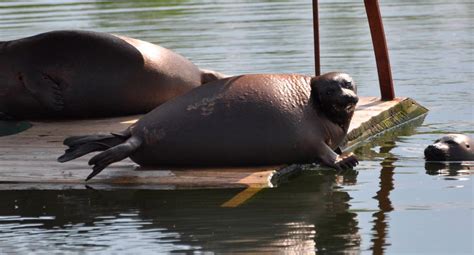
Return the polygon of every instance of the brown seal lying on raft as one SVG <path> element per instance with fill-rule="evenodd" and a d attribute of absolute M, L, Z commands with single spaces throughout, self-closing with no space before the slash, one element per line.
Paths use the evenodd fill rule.
<path fill-rule="evenodd" d="M 334 72 L 313 78 L 301 75 L 269 74 L 244 75 L 219 80 L 197 88 L 156 108 L 126 130 L 118 134 L 102 135 L 78 136 L 65 139 L 64 144 L 69 146 L 64 155 L 59 157 L 58 161 L 65 162 L 94 151 L 105 151 L 93 157 L 88 164 L 93 165 L 93 171 L 87 179 L 92 178 L 110 164 L 129 157 L 141 166 L 226 166 L 249 165 L 271 165 L 287 163 L 308 163 L 319 161 L 325 165 L 338 169 L 354 167 L 358 162 L 354 155 L 340 156 L 334 152 L 345 138 L 358 98 L 355 93 L 355 85 L 348 74 Z"/>
<path fill-rule="evenodd" d="M 12 41 L 0 42 L 0 118 L 8 116 L 15 118 L 64 118 L 110 116 L 143 113 L 150 111 L 157 106 L 202 84 L 225 77 L 219 73 L 200 69 L 184 57 L 165 48 L 143 41 L 131 38 L 103 33 L 83 31 L 54 31 Z"/>
<path fill-rule="evenodd" d="M 454 161 L 458 162 L 467 161 L 474 161 L 474 153 L 473 148 L 474 144 L 474 140 L 468 136 L 461 134 L 449 134 L 437 140 L 433 144 L 428 146 L 424 151 L 426 161 L 433 161 L 437 162 L 446 161 Z"/>

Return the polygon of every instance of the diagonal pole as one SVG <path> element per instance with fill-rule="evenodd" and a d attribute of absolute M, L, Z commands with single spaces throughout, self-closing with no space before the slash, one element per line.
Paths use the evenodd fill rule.
<path fill-rule="evenodd" d="M 381 16 L 378 0 L 364 0 L 367 15 L 371 33 L 373 46 L 376 60 L 381 96 L 382 100 L 387 101 L 393 100 L 395 97 L 391 70 L 386 40 Z"/>
<path fill-rule="evenodd" d="M 313 11 L 313 29 L 314 45 L 314 49 L 315 69 L 315 76 L 319 76 L 321 72 L 320 65 L 320 51 L 319 30 L 319 23 L 318 4 L 318 0 L 314 0 L 312 1 Z"/>

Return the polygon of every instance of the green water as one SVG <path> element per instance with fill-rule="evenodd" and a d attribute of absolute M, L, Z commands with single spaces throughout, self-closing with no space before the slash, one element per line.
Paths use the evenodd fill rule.
<path fill-rule="evenodd" d="M 474 25 L 473 1 L 446 1 L 436 0 L 406 1 L 388 0 L 380 2 L 390 51 L 396 94 L 413 98 L 431 111 L 423 123 L 390 132 L 357 149 L 361 162 L 355 171 L 339 174 L 332 171 L 307 170 L 301 175 L 275 188 L 263 190 L 237 208 L 222 208 L 223 204 L 241 191 L 237 189 L 219 190 L 146 190 L 122 189 L 100 190 L 89 189 L 60 191 L 48 190 L 11 191 L 0 188 L 0 254 L 62 253 L 139 254 L 210 252 L 215 253 L 244 252 L 316 253 L 323 254 L 345 253 L 352 254 L 473 254 L 473 180 L 469 169 L 438 172 L 424 166 L 423 149 L 442 134 L 452 132 L 473 135 Z M 231 74 L 273 72 L 313 74 L 311 1 L 296 0 L 292 1 L 81 1 L 73 0 L 63 1 L 35 0 L 31 1 L 0 1 L 0 40 L 9 40 L 57 29 L 83 29 L 121 34 L 153 42 L 179 52 L 201 67 Z M 357 83 L 360 96 L 379 95 L 377 77 L 363 1 L 348 0 L 344 1 L 320 1 L 322 72 L 340 70 L 351 74 Z"/>

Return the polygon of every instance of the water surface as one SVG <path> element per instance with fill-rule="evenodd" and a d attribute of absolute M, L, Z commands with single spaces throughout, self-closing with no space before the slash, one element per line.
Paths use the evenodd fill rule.
<path fill-rule="evenodd" d="M 390 52 L 396 94 L 413 98 L 431 110 L 423 123 L 392 131 L 355 150 L 362 160 L 356 172 L 339 173 L 312 169 L 276 188 L 263 190 L 238 208 L 224 208 L 220 206 L 242 190 L 155 191 L 151 190 L 82 190 L 50 191 L 46 190 L 0 191 L 0 253 L 64 252 L 79 253 L 154 253 L 200 251 L 205 252 L 249 252 L 278 251 L 327 254 L 346 253 L 473 254 L 473 181 L 469 169 L 438 171 L 424 168 L 423 149 L 442 134 L 453 132 L 474 135 L 473 94 L 474 67 L 473 50 L 473 3 L 468 0 L 445 1 L 435 0 L 402 1 L 386 0 L 381 5 Z M 191 0 L 159 1 L 119 1 L 35 0 L 31 1 L 0 1 L 0 40 L 9 40 L 57 29 L 83 29 L 121 34 L 157 43 L 183 54 L 201 67 L 231 74 L 273 72 L 313 74 L 311 1 L 296 0 L 290 1 L 202 1 Z M 348 0 L 344 1 L 320 1 L 322 72 L 340 70 L 352 74 L 359 87 L 359 94 L 363 96 L 378 95 L 377 77 L 363 1 Z"/>

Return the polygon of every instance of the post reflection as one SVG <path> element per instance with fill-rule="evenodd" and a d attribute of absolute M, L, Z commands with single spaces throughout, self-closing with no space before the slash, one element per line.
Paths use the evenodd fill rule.
<path fill-rule="evenodd" d="M 364 155 L 363 160 L 366 158 L 372 159 L 382 159 L 380 164 L 382 168 L 381 167 L 379 178 L 379 189 L 373 198 L 377 200 L 378 204 L 378 211 L 372 214 L 373 221 L 372 236 L 370 249 L 373 254 L 384 254 L 386 247 L 390 245 L 388 241 L 389 223 L 389 213 L 394 210 L 390 196 L 391 192 L 395 189 L 394 180 L 395 167 L 394 163 L 399 160 L 392 152 L 393 149 L 397 147 L 397 141 L 402 140 L 404 136 L 410 136 L 416 133 L 416 128 L 420 126 L 424 121 L 424 117 L 415 120 L 399 128 L 387 131 L 376 139 L 369 142 L 356 149 L 356 154 L 360 155 Z M 377 152 L 374 148 L 379 148 Z"/>
<path fill-rule="evenodd" d="M 386 246 L 387 246 L 386 239 L 388 231 L 388 213 L 394 210 L 390 197 L 390 193 L 394 188 L 393 177 L 395 168 L 392 163 L 398 159 L 392 156 L 388 156 L 381 163 L 382 167 L 380 174 L 379 190 L 374 197 L 378 202 L 379 211 L 373 214 L 373 219 L 374 227 L 372 228 L 373 232 L 372 247 L 373 254 L 383 254 Z M 396 146 L 395 142 L 386 142 L 384 146 L 380 148 L 380 153 L 383 154 L 390 155 L 390 151 Z"/>

